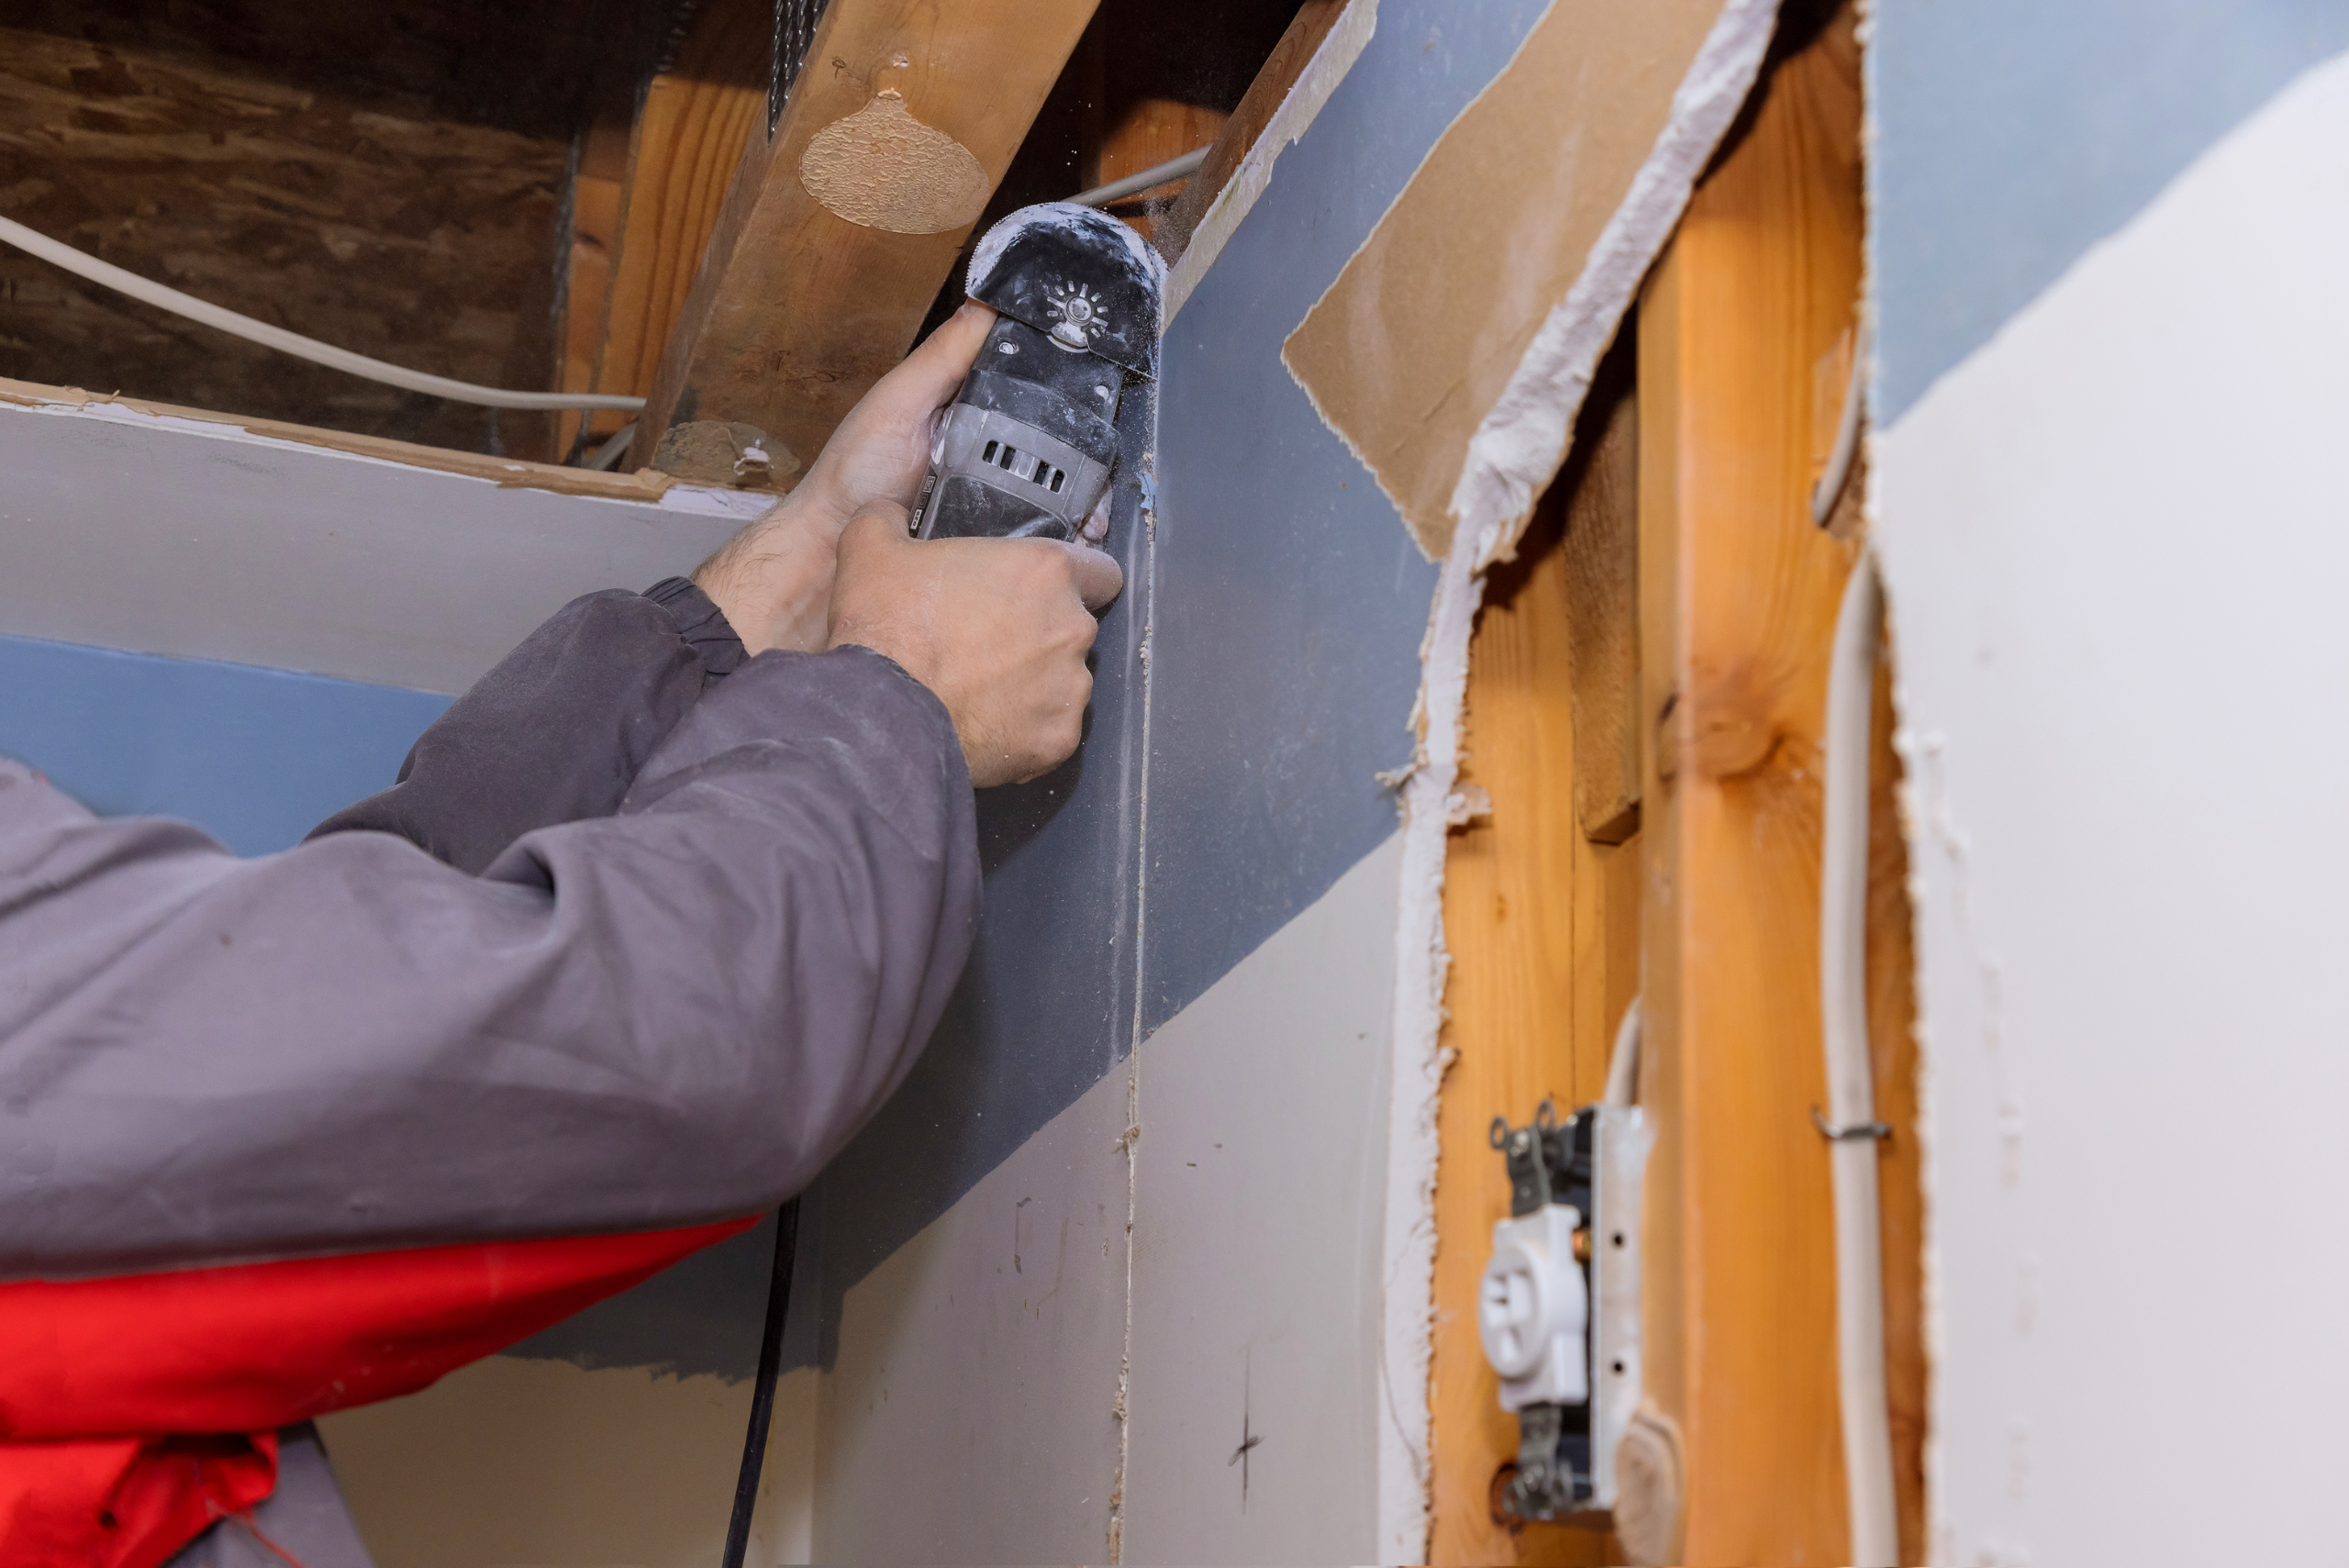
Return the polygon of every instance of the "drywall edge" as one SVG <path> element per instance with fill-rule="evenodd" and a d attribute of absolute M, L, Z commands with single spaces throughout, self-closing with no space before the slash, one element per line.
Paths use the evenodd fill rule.
<path fill-rule="evenodd" d="M 1351 0 L 1267 123 L 1264 130 L 1201 220 L 1166 281 L 1162 322 L 1162 336 L 1269 183 L 1275 163 L 1286 147 L 1301 138 L 1363 51 L 1375 30 L 1377 0 Z"/>
<path fill-rule="evenodd" d="M 409 443 L 117 397 L 101 397 L 78 390 L 0 379 L 0 402 L 35 414 L 173 431 L 283 451 L 317 452 L 378 466 L 420 469 L 471 478 L 504 488 L 530 488 L 584 498 L 651 506 L 666 511 L 752 520 L 775 504 L 774 494 L 690 485 L 651 469 L 625 476 L 425 447 Z"/>
<path fill-rule="evenodd" d="M 1542 488 L 1557 471 L 1597 361 L 1757 77 L 1776 24 L 1776 0 L 1729 0 L 1678 88 L 1666 127 L 1564 299 L 1551 312 L 1471 442 L 1451 506 L 1455 526 L 1423 642 L 1419 747 L 1401 790 L 1404 842 L 1398 920 L 1383 1275 L 1386 1282 L 1379 1462 L 1380 1560 L 1395 1563 L 1423 1560 L 1429 1525 L 1428 1446 L 1434 1218 L 1442 1001 L 1448 965 L 1441 906 L 1448 818 L 1453 814 L 1469 643 L 1486 566 L 1508 558 Z"/>

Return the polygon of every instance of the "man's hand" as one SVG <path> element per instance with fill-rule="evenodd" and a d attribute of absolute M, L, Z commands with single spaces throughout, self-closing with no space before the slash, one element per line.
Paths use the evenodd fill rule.
<path fill-rule="evenodd" d="M 878 500 L 860 510 L 837 539 L 838 574 L 832 593 L 829 645 L 857 644 L 887 655 L 940 697 L 956 727 L 974 787 L 1025 781 L 1055 768 L 1076 750 L 1093 680 L 1085 662 L 1097 630 L 1093 612 L 1111 603 L 1122 587 L 1122 573 L 1111 557 L 1083 546 L 1033 539 L 911 540 L 904 506 Z"/>
<path fill-rule="evenodd" d="M 832 435 L 807 475 L 790 494 L 696 570 L 694 579 L 720 608 L 750 654 L 778 647 L 810 651 L 826 647 L 835 545 L 849 519 L 869 503 L 884 502 L 908 508 L 918 497 L 941 410 L 952 401 L 996 317 L 986 306 L 968 302 L 907 358 L 873 386 Z"/>

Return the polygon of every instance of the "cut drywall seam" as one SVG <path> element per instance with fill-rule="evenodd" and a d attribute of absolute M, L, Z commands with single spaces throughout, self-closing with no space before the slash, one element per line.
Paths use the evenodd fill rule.
<path fill-rule="evenodd" d="M 1376 0 L 1351 0 L 1271 117 L 1264 129 L 1201 220 L 1166 281 L 1162 327 L 1170 324 L 1269 183 L 1275 162 L 1286 146 L 1300 139 L 1363 51 L 1376 28 Z"/>
<path fill-rule="evenodd" d="M 1148 819 L 1152 748 L 1152 678 L 1151 658 L 1156 584 L 1156 498 L 1152 468 L 1142 470 L 1142 622 L 1139 651 L 1141 717 L 1141 759 L 1137 794 L 1135 912 L 1133 953 L 1134 999 L 1129 1048 L 1126 1128 L 1120 1140 L 1126 1164 L 1128 1206 L 1125 1225 L 1125 1294 L 1120 1364 L 1114 1413 L 1118 1432 L 1118 1455 L 1109 1504 L 1106 1558 L 1110 1564 L 1121 1564 L 1131 1428 L 1130 1393 L 1135 1317 L 1133 1292 L 1135 1229 L 1138 1217 L 1138 1165 L 1135 1146 L 1141 1135 L 1139 1097 L 1144 1018 L 1149 828 Z"/>
<path fill-rule="evenodd" d="M 1596 364 L 1684 208 L 1698 176 L 1751 90 L 1767 50 L 1776 18 L 1776 0 L 1729 0 L 1675 94 L 1666 127 L 1564 299 L 1549 315 L 1472 440 L 1450 507 L 1455 524 L 1422 649 L 1423 680 L 1414 719 L 1420 743 L 1402 788 L 1403 834 L 1384 1266 L 1386 1295 L 1381 1371 L 1388 1418 L 1380 1430 L 1380 1551 L 1385 1562 L 1423 1561 L 1430 1520 L 1427 1463 L 1440 1035 L 1447 965 L 1441 903 L 1448 818 L 1453 808 L 1469 644 L 1486 567 L 1511 552 L 1541 489 L 1556 473 Z"/>

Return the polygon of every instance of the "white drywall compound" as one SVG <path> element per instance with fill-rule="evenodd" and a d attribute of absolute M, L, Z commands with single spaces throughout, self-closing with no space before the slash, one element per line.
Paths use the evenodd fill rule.
<path fill-rule="evenodd" d="M 1873 528 L 1890 591 L 1917 918 L 1932 1354 L 1930 1561 L 1957 1563 L 2330 1562 L 2349 1551 L 2335 1476 L 2349 1367 L 2337 1347 L 2349 1255 L 2337 1195 L 2349 1187 L 2338 1109 L 2349 1097 L 2338 994 L 2349 850 L 2339 781 L 2349 773 L 2349 619 L 2340 608 L 2349 558 L 2349 56 L 2313 69 L 2206 152 L 1919 399 L 1874 443 Z"/>

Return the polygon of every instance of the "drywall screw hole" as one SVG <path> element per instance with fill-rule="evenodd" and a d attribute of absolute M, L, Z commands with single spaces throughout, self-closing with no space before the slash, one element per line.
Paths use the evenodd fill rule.
<path fill-rule="evenodd" d="M 1627 1246 L 1627 1234 L 1619 1230 L 1611 1233 L 1611 1244 L 1615 1247 L 1620 1249 Z"/>

